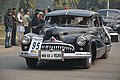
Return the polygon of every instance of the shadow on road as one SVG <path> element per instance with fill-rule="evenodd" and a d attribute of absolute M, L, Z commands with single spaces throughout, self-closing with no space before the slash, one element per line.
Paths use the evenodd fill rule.
<path fill-rule="evenodd" d="M 51 71 L 56 70 L 71 70 L 78 69 L 82 69 L 82 67 L 80 61 L 74 61 L 70 60 L 72 61 L 59 62 L 61 61 L 51 61 L 43 62 L 39 63 L 35 70 L 53 70 Z M 0 69 L 4 69 L 17 70 L 32 70 L 34 69 L 29 69 L 27 66 L 24 58 L 20 58 L 19 56 L 3 56 L 5 57 L 0 57 Z"/>
<path fill-rule="evenodd" d="M 72 61 L 59 62 L 61 61 L 57 62 L 59 61 L 53 61 L 43 62 L 39 63 L 36 69 L 41 70 L 53 70 L 51 71 L 56 70 L 71 70 L 78 69 L 82 69 L 81 62 L 79 61 L 75 62 L 77 61 L 70 60 Z"/>

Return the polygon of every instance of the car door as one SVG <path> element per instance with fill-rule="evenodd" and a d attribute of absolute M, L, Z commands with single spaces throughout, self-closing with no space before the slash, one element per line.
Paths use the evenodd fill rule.
<path fill-rule="evenodd" d="M 105 37 L 105 32 L 103 26 L 102 28 L 102 23 L 99 15 L 95 15 L 93 18 L 94 24 L 94 26 L 96 30 L 96 38 L 97 36 L 96 41 L 97 52 L 96 56 L 97 58 L 102 56 L 105 52 L 105 41 L 104 43 Z"/>

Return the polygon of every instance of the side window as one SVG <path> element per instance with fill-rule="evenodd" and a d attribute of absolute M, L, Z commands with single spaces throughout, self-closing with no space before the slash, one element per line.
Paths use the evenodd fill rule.
<path fill-rule="evenodd" d="M 100 26 L 102 26 L 103 22 L 102 18 L 103 17 L 99 16 L 99 20 Z"/>
<path fill-rule="evenodd" d="M 100 26 L 99 21 L 97 16 L 95 16 L 93 20 L 94 21 L 94 25 L 95 27 L 99 27 Z"/>

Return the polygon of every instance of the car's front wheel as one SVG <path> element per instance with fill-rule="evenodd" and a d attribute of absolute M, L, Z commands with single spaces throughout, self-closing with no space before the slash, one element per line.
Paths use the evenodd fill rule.
<path fill-rule="evenodd" d="M 89 69 L 91 67 L 92 59 L 90 58 L 85 58 L 87 59 L 82 59 L 82 67 L 85 69 Z"/>
<path fill-rule="evenodd" d="M 38 64 L 38 59 L 26 58 L 26 63 L 29 68 L 36 68 L 37 62 Z"/>

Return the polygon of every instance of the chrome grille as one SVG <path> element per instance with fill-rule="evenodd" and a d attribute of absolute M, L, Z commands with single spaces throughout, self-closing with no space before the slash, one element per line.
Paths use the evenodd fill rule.
<path fill-rule="evenodd" d="M 75 52 L 74 48 L 68 45 L 62 45 L 50 44 L 42 44 L 41 49 L 44 50 L 50 50 L 51 49 L 56 50 L 60 50 L 64 49 L 65 51 L 65 53 L 74 53 Z"/>

